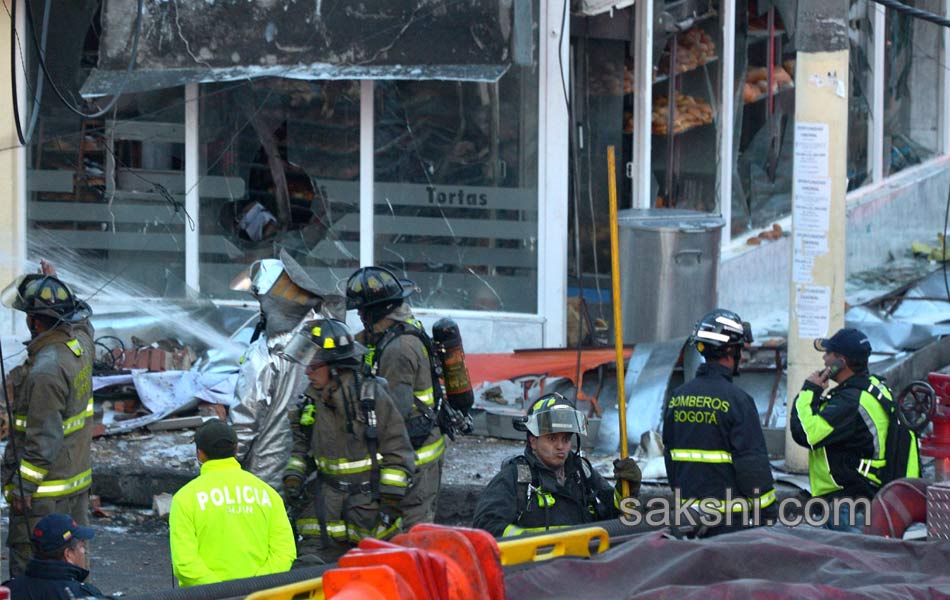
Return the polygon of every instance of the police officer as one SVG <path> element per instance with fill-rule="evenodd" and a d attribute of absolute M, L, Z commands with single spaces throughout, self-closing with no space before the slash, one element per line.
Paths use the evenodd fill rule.
<path fill-rule="evenodd" d="M 24 574 L 2 584 L 10 589 L 11 598 L 62 600 L 81 598 L 105 598 L 104 594 L 94 586 L 84 582 L 89 577 L 86 543 L 96 535 L 92 528 L 80 526 L 70 515 L 55 513 L 43 517 L 36 525 L 32 533 L 34 557 L 28 563 Z"/>
<path fill-rule="evenodd" d="M 397 409 L 404 419 L 415 453 L 416 472 L 412 485 L 402 504 L 404 522 L 407 529 L 418 522 L 434 522 L 440 487 L 445 441 L 438 423 L 436 397 L 438 382 L 433 380 L 432 357 L 426 348 L 427 337 L 420 322 L 415 319 L 405 300 L 415 291 L 407 280 L 400 280 L 390 271 L 382 267 L 365 267 L 354 272 L 347 281 L 347 309 L 356 309 L 365 329 L 356 337 L 370 348 L 365 361 L 370 372 L 385 379 Z"/>
<path fill-rule="evenodd" d="M 195 434 L 196 454 L 201 466 L 200 475 L 184 486 L 174 495 L 169 516 L 170 548 L 174 575 L 182 587 L 214 583 L 239 578 L 277 573 L 289 570 L 295 558 L 294 538 L 282 499 L 274 489 L 252 474 L 243 470 L 235 458 L 237 436 L 233 429 L 221 420 L 211 419 L 203 424 Z"/>
<path fill-rule="evenodd" d="M 80 525 L 88 524 L 88 498 L 91 481 L 91 444 L 93 424 L 92 365 L 94 353 L 92 326 L 89 321 L 91 311 L 86 303 L 77 299 L 70 288 L 58 278 L 52 266 L 43 260 L 40 273 L 21 276 L 2 291 L 3 305 L 24 312 L 31 336 L 25 363 L 11 371 L 13 422 L 11 438 L 3 454 L 3 489 L 11 508 L 11 520 L 8 537 L 11 577 L 21 574 L 32 554 L 30 532 L 41 517 L 53 513 L 72 514 Z"/>
<path fill-rule="evenodd" d="M 613 518 L 619 516 L 620 496 L 620 480 L 628 480 L 633 498 L 639 494 L 641 474 L 633 458 L 614 461 L 614 474 L 618 481 L 615 489 L 572 447 L 576 438 L 579 449 L 581 437 L 587 435 L 587 417 L 574 408 L 574 404 L 558 393 L 543 395 L 530 407 L 527 417 L 515 419 L 515 427 L 528 433 L 524 454 L 509 458 L 479 497 L 475 510 L 473 525 L 489 532 L 496 537 L 508 537 Z"/>
<path fill-rule="evenodd" d="M 344 323 L 330 318 L 307 322 L 285 351 L 288 357 L 307 365 L 306 372 L 310 385 L 290 419 L 295 432 L 293 451 L 284 473 L 284 487 L 289 501 L 295 501 L 312 472 L 316 470 L 316 479 L 309 490 L 313 499 L 296 516 L 296 527 L 300 542 L 299 554 L 313 556 L 330 563 L 365 537 L 389 538 L 400 530 L 401 502 L 409 486 L 414 469 L 414 455 L 403 421 L 381 381 L 360 375 L 361 361 L 366 349 L 354 339 Z"/>
<path fill-rule="evenodd" d="M 268 259 L 257 261 L 232 283 L 232 289 L 251 292 L 259 302 L 261 315 L 250 346 L 241 360 L 235 391 L 236 404 L 229 409 L 229 420 L 237 432 L 239 443 L 237 458 L 246 469 L 279 490 L 283 469 L 289 457 L 292 440 L 287 414 L 293 401 L 307 386 L 303 367 L 283 358 L 280 352 L 302 321 L 313 318 L 324 307 L 326 298 L 307 274 L 286 251 L 282 251 L 279 259 Z"/>
<path fill-rule="evenodd" d="M 698 509 L 695 519 L 697 525 L 705 525 L 706 535 L 715 535 L 747 526 L 757 513 L 762 521 L 775 518 L 775 494 L 772 474 L 758 412 L 752 397 L 731 381 L 738 373 L 742 347 L 752 342 L 751 327 L 732 311 L 716 309 L 703 317 L 695 326 L 691 340 L 706 361 L 698 368 L 696 377 L 673 391 L 664 412 L 663 438 L 666 468 L 671 487 L 680 493 L 681 500 Z"/>
<path fill-rule="evenodd" d="M 868 361 L 872 347 L 866 335 L 858 329 L 843 328 L 827 339 L 815 339 L 815 349 L 823 353 L 824 369 L 812 373 L 805 381 L 792 407 L 790 429 L 795 442 L 809 449 L 809 477 L 812 496 L 831 500 L 836 498 L 871 499 L 881 484 L 881 472 L 887 461 L 885 456 L 889 421 L 887 406 L 893 403 L 891 392 L 883 382 L 868 372 Z M 911 439 L 907 471 L 898 475 L 902 477 L 919 477 L 916 437 Z M 850 508 L 842 503 L 838 520 L 828 524 L 830 528 L 851 531 Z M 833 379 L 838 385 L 825 393 Z"/>

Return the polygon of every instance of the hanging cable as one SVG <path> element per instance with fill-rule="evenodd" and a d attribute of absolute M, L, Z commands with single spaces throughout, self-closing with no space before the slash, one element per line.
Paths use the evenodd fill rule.
<path fill-rule="evenodd" d="M 950 27 L 950 19 L 937 14 L 912 7 L 895 0 L 872 0 L 872 1 L 901 13 L 945 27 Z"/>
<path fill-rule="evenodd" d="M 138 0 L 135 24 L 130 59 L 127 67 L 125 76 L 112 98 L 104 108 L 92 114 L 87 114 L 70 103 L 56 85 L 46 65 L 40 43 L 37 38 L 31 11 L 26 10 L 31 32 L 31 37 L 39 53 L 38 60 L 40 66 L 53 91 L 66 108 L 75 114 L 85 119 L 92 119 L 100 117 L 108 113 L 117 102 L 130 79 L 136 61 L 142 25 L 144 5 L 144 0 Z M 46 35 L 46 26 L 42 35 Z"/>
<path fill-rule="evenodd" d="M 11 49 L 10 54 L 11 65 L 10 63 L 11 80 L 12 100 L 13 111 L 17 136 L 21 145 L 26 145 L 25 138 L 22 129 L 19 114 L 18 91 L 16 80 L 16 72 L 17 38 L 15 25 L 16 21 L 16 9 L 17 1 L 14 0 L 10 14 L 10 21 L 11 25 L 10 36 Z"/>
<path fill-rule="evenodd" d="M 36 73 L 36 90 L 33 105 L 30 116 L 30 122 L 25 135 L 25 139 L 20 141 L 25 145 L 28 145 L 32 138 L 35 128 L 37 124 L 40 111 L 44 84 L 44 79 L 38 66 Z M 47 44 L 49 19 L 51 10 L 51 0 L 45 0 L 44 7 L 41 40 L 40 56 L 45 60 L 45 52 Z M 19 115 L 15 113 L 15 117 L 19 123 Z M 26 12 L 30 12 L 29 5 Z"/>

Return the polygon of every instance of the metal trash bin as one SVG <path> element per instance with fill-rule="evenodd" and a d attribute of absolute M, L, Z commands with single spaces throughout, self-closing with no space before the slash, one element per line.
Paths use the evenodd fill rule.
<path fill-rule="evenodd" d="M 627 209 L 618 212 L 621 283 L 621 300 L 623 320 L 623 342 L 630 343 L 662 341 L 689 335 L 696 321 L 704 314 L 716 306 L 721 233 L 724 222 L 720 216 L 697 211 L 674 209 Z"/>

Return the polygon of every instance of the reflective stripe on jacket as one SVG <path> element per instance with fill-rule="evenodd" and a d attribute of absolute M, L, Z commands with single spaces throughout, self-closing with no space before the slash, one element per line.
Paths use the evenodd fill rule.
<path fill-rule="evenodd" d="M 758 413 L 753 398 L 732 382 L 732 371 L 714 361 L 700 366 L 694 379 L 672 391 L 664 409 L 663 438 L 667 471 L 671 487 L 679 490 L 683 504 L 697 502 L 718 511 L 738 511 L 756 504 L 763 509 L 775 503 L 774 483 Z M 727 498 L 731 499 L 730 507 L 725 505 Z"/>
<path fill-rule="evenodd" d="M 40 498 L 72 495 L 89 487 L 91 483 L 91 444 L 93 425 L 92 365 L 94 353 L 92 325 L 85 320 L 75 324 L 63 324 L 36 337 L 27 345 L 28 357 L 25 363 L 12 371 L 9 378 L 13 386 L 13 443 L 6 445 L 2 464 L 4 493 L 18 492 L 22 481 L 23 493 Z M 15 446 L 20 456 L 13 454 Z"/>
<path fill-rule="evenodd" d="M 258 478 L 242 469 L 235 458 L 206 461 L 202 466 L 200 476 L 185 485 L 174 495 L 169 516 L 170 542 L 173 571 L 182 587 L 205 584 L 287 571 L 296 557 L 295 541 L 282 499 L 274 489 Z"/>
<path fill-rule="evenodd" d="M 887 400 L 891 399 L 891 391 L 876 378 L 865 373 L 856 373 L 824 395 L 821 387 L 806 381 L 793 404 L 790 426 L 793 438 L 798 444 L 809 448 L 809 478 L 812 495 L 817 497 L 839 492 L 854 497 L 872 497 L 880 481 L 870 467 L 878 468 L 884 465 L 888 424 L 888 417 L 884 409 L 869 389 L 879 389 Z"/>

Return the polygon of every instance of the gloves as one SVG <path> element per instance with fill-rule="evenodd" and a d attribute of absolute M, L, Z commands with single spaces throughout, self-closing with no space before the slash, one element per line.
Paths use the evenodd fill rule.
<path fill-rule="evenodd" d="M 302 491 L 302 485 L 303 481 L 302 478 L 296 475 L 288 475 L 283 478 L 283 486 L 285 499 L 291 500 L 299 497 Z"/>
<path fill-rule="evenodd" d="M 628 457 L 624 459 L 617 459 L 613 461 L 614 471 L 614 476 L 618 483 L 622 480 L 629 482 L 631 495 L 636 497 L 639 493 L 642 475 L 639 466 L 633 458 Z"/>
<path fill-rule="evenodd" d="M 402 511 L 400 507 L 401 498 L 397 496 L 392 496 L 385 494 L 380 494 L 379 511 L 377 515 L 377 521 L 373 536 L 378 539 L 386 539 L 399 532 L 402 526 Z"/>

